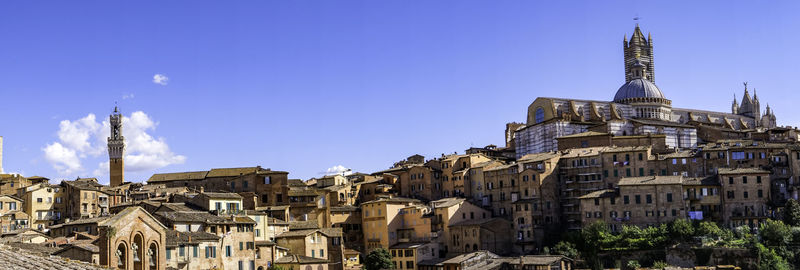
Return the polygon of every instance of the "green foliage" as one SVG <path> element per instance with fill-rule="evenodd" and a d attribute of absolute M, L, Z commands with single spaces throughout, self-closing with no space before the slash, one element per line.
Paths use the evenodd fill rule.
<path fill-rule="evenodd" d="M 665 269 L 666 267 L 670 267 L 668 266 L 670 265 L 663 261 L 655 261 L 652 267 L 654 269 Z"/>
<path fill-rule="evenodd" d="M 800 202 L 793 199 L 789 199 L 785 206 L 783 215 L 784 221 L 787 225 L 794 226 L 800 226 Z"/>
<path fill-rule="evenodd" d="M 551 255 L 552 254 L 562 255 L 570 258 L 577 258 L 578 254 L 578 251 L 573 243 L 561 241 L 556 244 L 551 251 Z"/>
<path fill-rule="evenodd" d="M 627 262 L 626 267 L 629 269 L 636 269 L 641 268 L 641 266 L 639 262 L 635 260 L 631 260 Z"/>
<path fill-rule="evenodd" d="M 697 236 L 701 236 L 715 238 L 722 238 L 725 233 L 723 229 L 719 228 L 719 226 L 714 222 L 704 221 L 699 223 L 695 232 Z"/>
<path fill-rule="evenodd" d="M 792 234 L 791 227 L 778 220 L 767 219 L 764 223 L 760 224 L 759 229 L 759 234 L 763 243 L 769 247 L 782 247 L 787 245 L 792 239 Z"/>
<path fill-rule="evenodd" d="M 759 264 L 758 269 L 765 270 L 789 270 L 791 269 L 788 263 L 773 250 L 766 247 L 760 243 L 756 243 L 755 248 L 758 255 L 759 260 Z"/>
<path fill-rule="evenodd" d="M 671 223 L 670 222 L 669 229 L 669 233 L 673 240 L 687 241 L 687 240 L 691 239 L 695 232 L 695 230 L 692 223 L 685 219 L 677 219 Z"/>
<path fill-rule="evenodd" d="M 382 248 L 378 248 L 370 252 L 366 257 L 364 261 L 364 270 L 373 270 L 390 269 L 394 267 L 391 260 L 391 256 L 387 250 Z"/>

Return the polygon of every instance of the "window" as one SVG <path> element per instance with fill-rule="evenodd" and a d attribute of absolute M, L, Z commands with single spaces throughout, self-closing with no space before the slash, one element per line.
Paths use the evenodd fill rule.
<path fill-rule="evenodd" d="M 630 155 L 629 154 L 625 154 L 625 161 L 630 161 Z"/>
<path fill-rule="evenodd" d="M 231 246 L 227 246 L 226 245 L 225 250 L 226 257 L 230 257 L 232 254 L 232 250 Z M 313 258 L 313 255 L 312 256 Z"/>
<path fill-rule="evenodd" d="M 652 202 L 652 196 L 651 194 L 647 194 L 646 197 L 646 202 L 647 204 L 651 204 Z"/>
<path fill-rule="evenodd" d="M 167 248 L 166 251 L 166 259 L 169 260 L 171 259 L 172 248 Z"/>
<path fill-rule="evenodd" d="M 244 242 L 239 242 L 239 246 L 240 250 L 244 250 Z"/>
<path fill-rule="evenodd" d="M 668 193 L 666 194 L 667 202 L 672 202 L 673 200 L 672 193 Z"/>
<path fill-rule="evenodd" d="M 626 194 L 623 198 L 624 205 L 625 204 L 629 204 L 630 202 L 628 194 L 627 196 Z"/>
<path fill-rule="evenodd" d="M 760 183 L 758 184 L 762 183 L 762 179 L 761 176 L 757 176 L 756 179 L 756 183 Z"/>
<path fill-rule="evenodd" d="M 763 198 L 763 190 L 759 189 L 757 192 L 758 199 L 759 198 Z"/>
<path fill-rule="evenodd" d="M 640 204 L 641 202 L 641 196 L 639 195 L 635 195 L 635 202 L 636 204 Z"/>
<path fill-rule="evenodd" d="M 601 204 L 599 203 L 599 199 L 597 198 L 594 199 L 594 204 L 597 205 Z"/>
<path fill-rule="evenodd" d="M 733 191 L 728 191 L 727 193 L 727 197 L 728 199 L 732 199 L 735 198 L 735 195 Z"/>
<path fill-rule="evenodd" d="M 615 205 L 615 198 L 613 197 L 610 198 L 610 203 L 611 205 Z"/>
<path fill-rule="evenodd" d="M 734 182 L 733 177 L 729 177 L 729 184 L 733 184 Z"/>
<path fill-rule="evenodd" d="M 747 191 L 744 191 L 743 194 L 743 198 L 746 198 L 744 199 L 748 198 L 748 194 L 749 195 Z"/>
<path fill-rule="evenodd" d="M 614 174 L 613 172 L 614 177 L 618 177 L 618 170 L 616 169 L 614 169 Z"/>
<path fill-rule="evenodd" d="M 630 168 L 626 168 L 626 176 L 629 177 L 631 176 L 631 172 Z"/>
<path fill-rule="evenodd" d="M 643 155 L 644 154 L 640 153 L 638 155 L 638 160 L 641 160 L 639 161 L 643 160 Z"/>
<path fill-rule="evenodd" d="M 743 176 L 742 181 L 743 184 L 747 184 L 747 176 Z"/>
<path fill-rule="evenodd" d="M 644 168 L 639 168 L 639 176 L 644 176 Z"/>
<path fill-rule="evenodd" d="M 215 246 L 205 247 L 205 252 L 206 258 L 216 258 L 216 248 Z"/>
<path fill-rule="evenodd" d="M 607 178 L 609 175 L 609 174 L 608 170 L 604 170 L 603 172 L 603 176 Z"/>
<path fill-rule="evenodd" d="M 185 246 L 180 246 L 179 249 L 179 256 L 181 257 L 185 257 Z"/>
<path fill-rule="evenodd" d="M 539 107 L 535 109 L 535 123 L 540 123 L 544 121 L 544 112 L 543 108 Z"/>
<path fill-rule="evenodd" d="M 266 176 L 264 179 L 264 184 L 265 184 L 269 185 L 271 182 L 271 178 L 270 176 Z"/>
<path fill-rule="evenodd" d="M 311 250 L 311 257 L 317 257 L 315 256 L 316 252 L 315 254 L 316 251 L 315 250 Z"/>
<path fill-rule="evenodd" d="M 320 257 L 324 258 L 325 256 L 324 249 L 320 249 L 319 251 L 320 255 Z"/>
<path fill-rule="evenodd" d="M 243 188 L 248 188 L 248 182 L 247 181 L 243 181 Z"/>
<path fill-rule="evenodd" d="M 198 246 L 193 246 L 193 257 L 196 257 L 194 258 L 198 257 Z"/>

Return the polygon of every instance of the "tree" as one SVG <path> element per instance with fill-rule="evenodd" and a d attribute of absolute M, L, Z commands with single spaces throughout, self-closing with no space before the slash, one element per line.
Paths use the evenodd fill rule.
<path fill-rule="evenodd" d="M 760 243 L 756 243 L 755 247 L 759 260 L 759 264 L 758 269 L 765 270 L 787 270 L 791 269 L 788 263 L 773 250 L 766 247 Z"/>
<path fill-rule="evenodd" d="M 713 238 L 720 238 L 724 235 L 724 231 L 714 222 L 705 221 L 699 223 L 695 232 L 697 236 Z"/>
<path fill-rule="evenodd" d="M 602 269 L 602 263 L 597 255 L 598 251 L 617 241 L 616 238 L 610 231 L 606 223 L 601 221 L 597 221 L 589 225 L 581 230 L 581 237 L 583 240 L 583 248 L 581 253 L 589 267 L 593 269 Z"/>
<path fill-rule="evenodd" d="M 577 258 L 578 254 L 578 252 L 574 244 L 569 242 L 561 241 L 556 244 L 551 251 L 552 254 L 562 255 L 573 259 Z"/>
<path fill-rule="evenodd" d="M 370 252 L 366 257 L 364 261 L 364 266 L 366 270 L 372 270 L 391 269 L 395 266 L 392 263 L 390 254 L 387 250 L 382 248 L 378 248 Z"/>
<path fill-rule="evenodd" d="M 785 207 L 783 217 L 785 223 L 791 226 L 800 226 L 800 204 L 797 200 L 789 199 Z"/>
<path fill-rule="evenodd" d="M 768 247 L 782 247 L 787 245 L 792 239 L 792 234 L 791 227 L 778 220 L 767 219 L 764 223 L 760 224 L 759 229 L 759 235 L 761 238 L 763 243 Z"/>
<path fill-rule="evenodd" d="M 691 239 L 695 232 L 694 228 L 691 222 L 685 219 L 675 219 L 669 226 L 669 233 L 672 238 L 676 241 L 685 241 Z"/>

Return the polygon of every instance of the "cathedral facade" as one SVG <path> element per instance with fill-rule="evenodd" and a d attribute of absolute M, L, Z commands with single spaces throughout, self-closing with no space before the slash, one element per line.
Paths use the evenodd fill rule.
<path fill-rule="evenodd" d="M 616 136 L 636 136 L 652 134 L 665 135 L 667 148 L 694 148 L 699 143 L 721 139 L 737 139 L 746 138 L 749 132 L 776 127 L 776 119 L 768 105 L 765 114 L 761 114 L 760 104 L 754 90 L 752 99 L 745 83 L 743 99 L 740 106 L 734 97 L 731 113 L 672 107 L 672 103 L 655 83 L 653 41 L 650 33 L 646 38 L 637 25 L 629 41 L 626 35 L 623 41 L 625 72 L 625 83 L 619 88 L 612 101 L 585 100 L 566 98 L 538 97 L 528 108 L 526 123 L 515 130 L 514 137 L 517 158 L 532 153 L 554 151 L 558 149 L 557 138 L 590 131 L 607 133 Z"/>

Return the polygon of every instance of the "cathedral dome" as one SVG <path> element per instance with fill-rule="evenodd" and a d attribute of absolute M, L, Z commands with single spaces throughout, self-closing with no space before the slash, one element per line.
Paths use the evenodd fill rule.
<path fill-rule="evenodd" d="M 655 84 L 648 80 L 643 78 L 638 78 L 630 81 L 621 86 L 616 93 L 613 102 L 623 103 L 627 100 L 645 98 L 666 99 L 661 91 Z"/>

